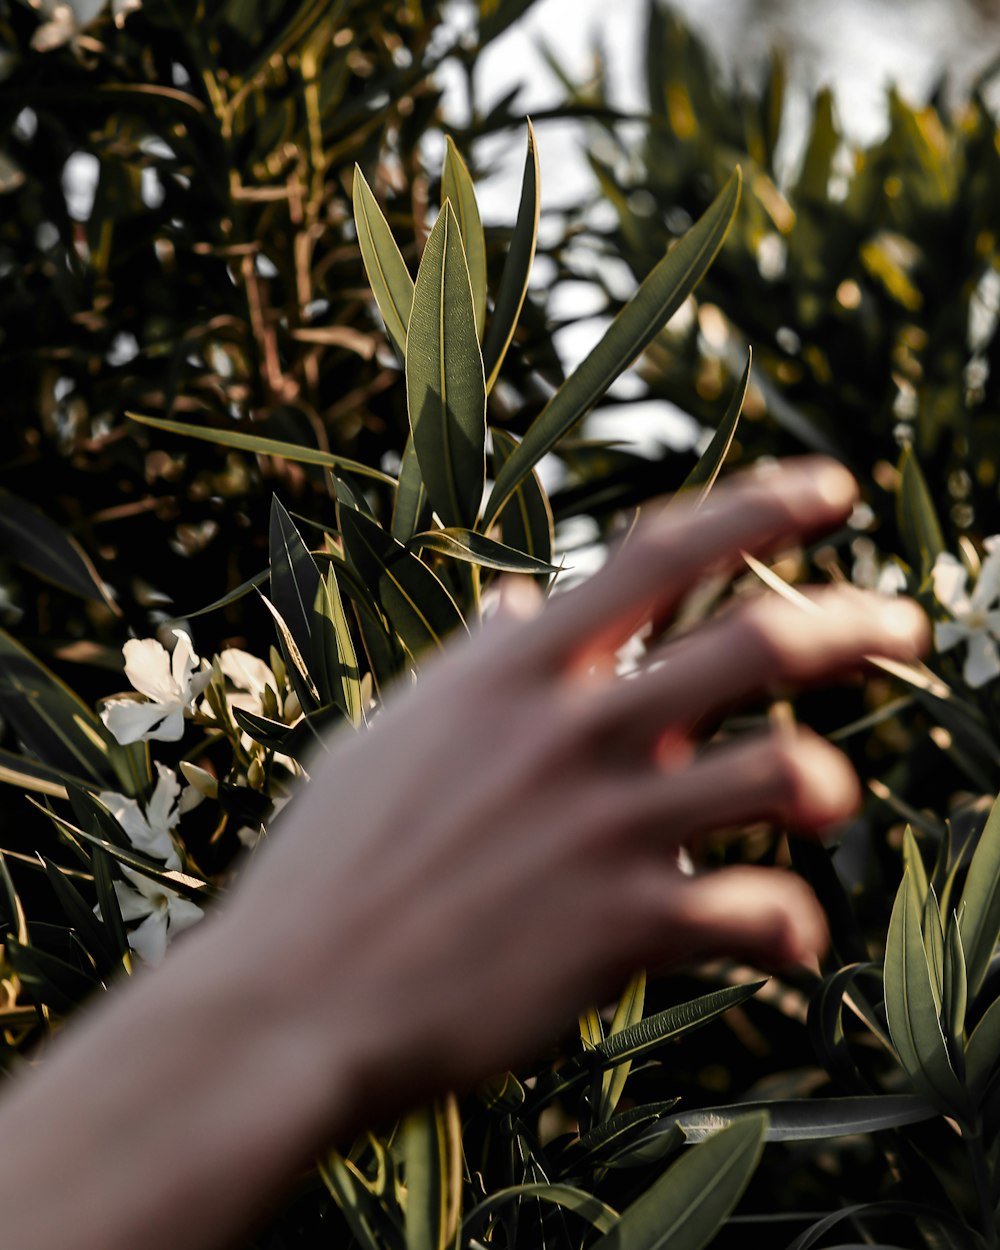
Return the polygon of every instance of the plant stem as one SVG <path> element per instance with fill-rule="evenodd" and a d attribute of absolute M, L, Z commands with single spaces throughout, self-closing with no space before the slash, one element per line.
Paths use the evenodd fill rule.
<path fill-rule="evenodd" d="M 980 1215 L 985 1242 L 989 1250 L 996 1250 L 998 1244 L 996 1222 L 994 1217 L 989 1172 L 983 1147 L 981 1128 L 978 1123 L 974 1126 L 962 1126 L 970 1131 L 963 1131 L 963 1138 L 972 1168 L 980 1206 Z"/>

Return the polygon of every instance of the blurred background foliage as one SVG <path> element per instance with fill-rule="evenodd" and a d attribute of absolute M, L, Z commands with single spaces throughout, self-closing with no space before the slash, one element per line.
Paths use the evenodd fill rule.
<path fill-rule="evenodd" d="M 482 105 L 481 56 L 532 0 L 489 0 L 444 11 L 429 0 L 239 0 L 74 7 L 0 0 L 0 414 L 0 621 L 89 701 L 121 688 L 120 646 L 225 595 L 267 568 L 274 492 L 311 539 L 310 522 L 335 529 L 338 488 L 387 525 L 394 497 L 383 485 L 283 460 L 197 442 L 126 421 L 126 410 L 284 440 L 397 473 L 409 430 L 401 361 L 381 328 L 360 257 L 351 205 L 355 161 L 364 169 L 413 274 L 441 198 L 442 71 L 462 83 L 468 108 L 452 132 L 476 177 L 489 174 L 498 134 L 520 147 L 524 120 L 513 93 Z M 574 119 L 594 179 L 590 194 L 543 216 L 536 276 L 488 410 L 490 425 L 523 435 L 565 373 L 556 344 L 578 318 L 611 315 L 742 166 L 743 203 L 714 266 L 593 422 L 562 441 L 543 467 L 556 525 L 557 551 L 582 570 L 587 546 L 627 527 L 636 506 L 683 483 L 735 390 L 752 345 L 755 366 L 729 463 L 811 449 L 834 453 L 858 475 L 866 501 L 842 532 L 781 564 L 780 574 L 873 582 L 888 561 L 939 618 L 928 575 L 941 551 L 958 552 L 975 573 L 984 539 L 1000 531 L 999 223 L 1000 147 L 986 72 L 956 108 L 942 91 L 919 107 L 890 92 L 887 133 L 863 145 L 844 135 L 831 92 L 811 93 L 801 155 L 788 161 L 789 65 L 778 53 L 759 76 L 732 76 L 671 9 L 651 1 L 645 9 L 643 108 L 625 115 L 599 69 L 586 83 L 548 54 L 565 98 L 537 119 L 545 180 L 545 125 Z M 829 910 L 835 945 L 822 979 L 776 979 L 754 997 L 742 993 L 747 975 L 724 965 L 642 987 L 616 1032 L 710 992 L 737 1004 L 690 1040 L 664 1016 L 650 1032 L 671 1048 L 642 1050 L 612 1099 L 593 1056 L 616 1021 L 591 1017 L 563 1052 L 463 1103 L 465 1211 L 514 1184 L 571 1183 L 620 1210 L 649 1186 L 680 1147 L 672 1100 L 687 1110 L 821 1095 L 893 1098 L 911 1089 L 886 1045 L 880 972 L 908 820 L 923 860 L 963 879 L 1000 779 L 1000 706 L 995 685 L 964 689 L 959 661 L 941 655 L 933 666 L 954 690 L 902 688 L 883 674 L 796 702 L 797 713 L 838 738 L 870 787 L 864 810 L 832 855 L 756 829 L 719 855 L 793 864 L 811 880 Z M 817 1119 L 766 1150 L 740 1212 L 790 1245 L 810 1221 L 849 1202 L 920 1201 L 925 1209 L 869 1208 L 855 1234 L 926 1247 L 974 1245 L 983 1192 L 997 1185 L 997 1086 L 985 1121 L 993 1173 L 977 1175 L 941 1117 L 873 1135 Z M 401 1207 L 397 1169 L 421 1134 L 454 1151 L 454 1112 L 445 1104 L 398 1136 L 367 1139 L 307 1182 L 256 1244 L 277 1249 L 324 1235 L 392 1248 L 416 1236 Z M 590 1244 L 606 1216 L 521 1193 L 500 1220 L 466 1232 L 495 1246 Z M 201 655 L 228 643 L 265 656 L 274 639 L 272 619 L 250 594 L 192 622 Z M 1 846 L 25 857 L 55 845 L 48 819 L 17 803 L 0 814 Z M 48 881 L 14 858 L 17 886 L 42 941 L 57 913 Z M 494 294 L 518 207 L 512 191 L 504 225 L 486 224 L 486 266 Z M 209 875 L 227 863 L 206 826 L 197 850 Z M 970 1031 L 997 998 L 995 970 L 970 1008 Z M 659 414 L 656 437 L 635 437 L 638 405 Z M 748 1224 L 733 1221 L 716 1244 L 746 1240 Z M 580 1079 L 563 1089 L 557 1074 L 567 1062 Z"/>

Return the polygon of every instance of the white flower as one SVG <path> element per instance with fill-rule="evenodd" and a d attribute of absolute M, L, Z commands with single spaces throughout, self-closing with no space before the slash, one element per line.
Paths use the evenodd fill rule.
<path fill-rule="evenodd" d="M 850 580 L 856 585 L 889 596 L 895 596 L 906 590 L 906 576 L 899 564 L 892 560 L 881 563 L 874 543 L 868 537 L 860 537 L 850 544 L 854 557 Z"/>
<path fill-rule="evenodd" d="M 114 887 L 122 916 L 125 921 L 142 920 L 141 924 L 129 934 L 129 944 L 147 963 L 158 964 L 165 954 L 168 938 L 191 926 L 203 916 L 203 909 L 140 873 L 123 866 L 121 870 L 135 888 L 131 888 L 121 882 L 115 882 Z"/>
<path fill-rule="evenodd" d="M 963 672 L 965 682 L 972 688 L 981 687 L 1000 674 L 1000 655 L 997 644 L 1000 630 L 1000 534 L 985 540 L 984 546 L 987 553 L 971 597 L 966 590 L 968 575 L 963 565 L 953 556 L 946 553 L 938 556 L 931 574 L 935 596 L 953 617 L 950 621 L 934 622 L 934 640 L 937 651 L 944 652 L 962 642 L 966 642 L 967 649 Z"/>
<path fill-rule="evenodd" d="M 275 675 L 266 663 L 249 653 L 237 648 L 226 648 L 217 657 L 222 672 L 240 693 L 228 693 L 226 697 L 228 705 L 258 716 L 266 715 L 263 701 L 265 688 L 270 685 L 280 709 L 280 695 Z"/>
<path fill-rule="evenodd" d="M 165 862 L 167 868 L 178 869 L 181 865 L 173 837 L 173 831 L 179 822 L 181 803 L 181 787 L 173 771 L 157 763 L 158 780 L 144 811 L 136 800 L 113 792 L 100 792 L 97 797 L 118 822 L 135 848 L 147 855 Z"/>
<path fill-rule="evenodd" d="M 193 650 L 191 639 L 184 631 L 174 629 L 176 643 L 171 656 L 156 639 L 130 640 L 124 644 L 125 673 L 134 688 L 151 701 L 144 703 L 128 699 L 110 700 L 101 712 L 103 722 L 121 745 L 145 740 L 178 741 L 183 735 L 185 713 L 190 710 L 209 682 L 211 673 L 205 666 L 199 671 L 200 660 Z"/>

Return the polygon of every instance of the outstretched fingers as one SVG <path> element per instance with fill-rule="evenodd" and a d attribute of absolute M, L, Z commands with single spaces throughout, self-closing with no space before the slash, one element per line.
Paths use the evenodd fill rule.
<path fill-rule="evenodd" d="M 667 849 L 691 844 L 719 832 L 765 819 L 801 831 L 816 832 L 852 816 L 860 800 L 859 782 L 845 755 L 813 732 L 798 726 L 750 735 L 710 749 L 700 757 L 677 768 L 659 770 L 651 766 L 623 778 L 618 806 L 626 833 Z"/>
<path fill-rule="evenodd" d="M 813 612 L 769 592 L 747 600 L 686 637 L 656 649 L 643 670 L 632 679 L 609 684 L 593 707 L 606 735 L 619 740 L 623 734 L 632 742 L 652 742 L 670 726 L 686 733 L 748 699 L 789 685 L 808 686 L 858 668 L 869 655 L 907 662 L 916 659 L 929 644 L 929 624 L 923 611 L 910 599 L 892 599 L 848 586 L 815 590 L 810 595 Z"/>
<path fill-rule="evenodd" d="M 827 530 L 844 521 L 857 497 L 857 486 L 850 474 L 834 461 L 820 457 L 805 457 L 737 475 L 715 488 L 702 508 L 682 499 L 668 509 L 644 519 L 627 544 L 586 584 L 553 600 L 533 630 L 530 645 L 533 658 L 546 665 L 571 669 L 586 666 L 616 650 L 645 620 L 670 614 L 694 585 L 709 573 L 736 569 L 743 549 L 762 556 L 789 543 Z"/>

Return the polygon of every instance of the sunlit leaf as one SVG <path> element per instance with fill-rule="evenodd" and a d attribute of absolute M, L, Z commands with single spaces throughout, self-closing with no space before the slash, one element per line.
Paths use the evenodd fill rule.
<path fill-rule="evenodd" d="M 414 283 L 382 212 L 360 168 L 356 164 L 354 173 L 353 206 L 359 246 L 370 284 L 388 333 L 402 356 L 405 356 L 407 331 L 414 292 Z"/>
<path fill-rule="evenodd" d="M 406 1189 L 405 1225 L 407 1250 L 449 1250 L 457 1245 L 461 1228 L 462 1149 L 461 1126 L 456 1099 L 449 1095 L 427 1107 L 410 1113 L 403 1122 L 402 1139 Z"/>
<path fill-rule="evenodd" d="M 735 214 L 740 198 L 741 174 L 736 170 L 709 209 L 654 268 L 629 302 L 616 317 L 602 339 L 539 414 L 497 478 L 486 507 L 484 525 L 496 518 L 523 477 L 593 406 L 623 369 L 647 346 L 693 290 L 717 254 Z"/>
<path fill-rule="evenodd" d="M 414 535 L 406 545 L 410 551 L 428 550 L 465 562 L 488 568 L 509 572 L 525 574 L 550 574 L 556 571 L 554 566 L 470 530 L 457 528 L 445 528 Z"/>
<path fill-rule="evenodd" d="M 415 286 L 412 312 L 407 335 L 406 366 L 407 402 L 414 447 L 431 504 L 446 525 L 472 528 L 478 516 L 485 482 L 485 380 L 475 323 L 470 279 L 457 221 L 450 205 L 444 205 L 425 247 Z"/>
<path fill-rule="evenodd" d="M 452 138 L 448 135 L 441 185 L 441 202 L 449 201 L 457 218 L 465 251 L 472 290 L 477 335 L 482 340 L 486 308 L 487 273 L 485 240 L 473 183 L 467 167 Z"/>

